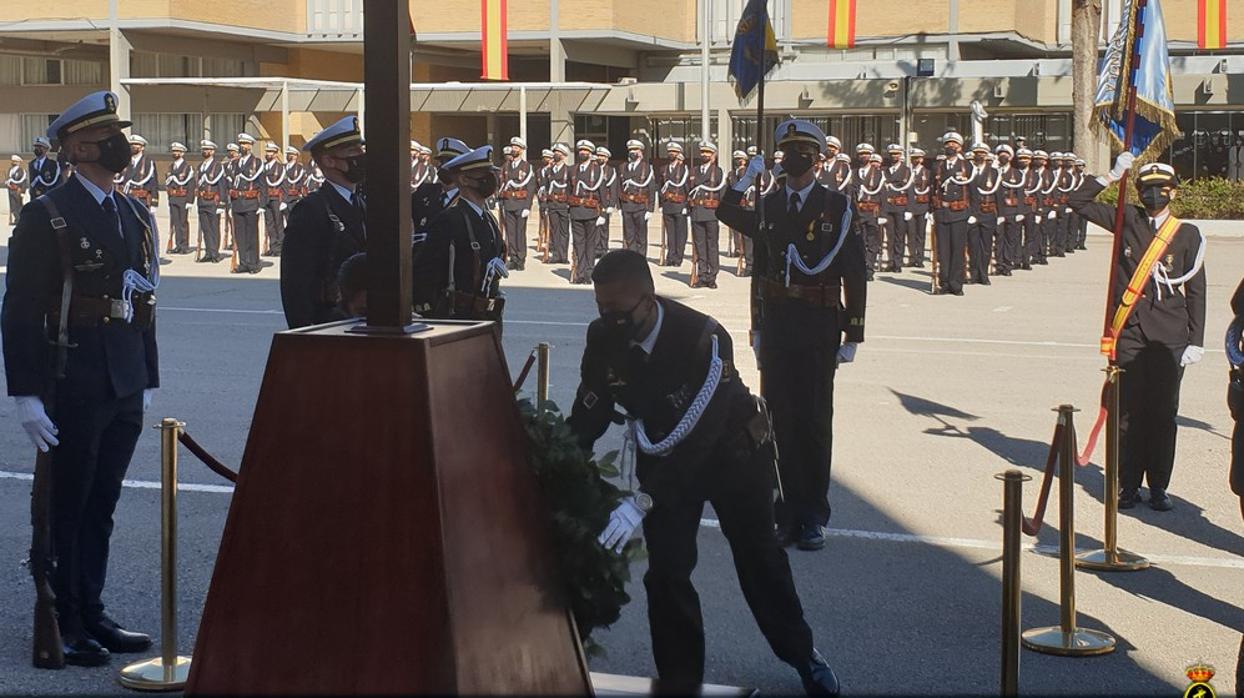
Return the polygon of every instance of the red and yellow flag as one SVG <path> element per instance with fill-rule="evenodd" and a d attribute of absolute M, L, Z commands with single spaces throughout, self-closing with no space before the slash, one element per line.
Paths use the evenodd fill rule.
<path fill-rule="evenodd" d="M 854 47 L 856 34 L 856 0 L 828 0 L 828 22 L 827 43 L 829 47 L 841 49 Z"/>
<path fill-rule="evenodd" d="M 1198 47 L 1202 49 L 1221 49 L 1226 47 L 1226 0 L 1198 0 Z"/>
<path fill-rule="evenodd" d="M 483 68 L 481 78 L 487 80 L 508 80 L 507 4 L 507 0 L 481 0 L 481 19 L 482 35 L 481 40 Z"/>

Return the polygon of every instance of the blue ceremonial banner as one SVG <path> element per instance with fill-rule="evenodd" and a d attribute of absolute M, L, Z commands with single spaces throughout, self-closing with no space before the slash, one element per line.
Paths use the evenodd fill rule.
<path fill-rule="evenodd" d="M 1105 53 L 1095 95 L 1094 108 L 1096 122 L 1118 149 L 1129 148 L 1139 161 L 1154 158 L 1180 135 L 1175 119 L 1167 42 L 1160 0 L 1124 0 L 1120 23 Z M 1130 143 L 1126 143 L 1129 94 L 1135 88 L 1135 118 Z"/>
<path fill-rule="evenodd" d="M 728 75 L 740 100 L 746 100 L 752 93 L 763 76 L 779 63 L 776 39 L 767 11 L 767 0 L 749 0 L 738 23 L 732 49 Z"/>

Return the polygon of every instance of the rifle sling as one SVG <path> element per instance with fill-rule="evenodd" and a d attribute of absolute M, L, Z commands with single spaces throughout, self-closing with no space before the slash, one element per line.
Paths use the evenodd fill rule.
<path fill-rule="evenodd" d="M 70 347 L 68 333 L 71 301 L 73 292 L 73 269 L 68 234 L 68 224 L 60 213 L 51 196 L 44 194 L 39 197 L 49 215 L 49 222 L 54 231 L 59 249 L 60 264 L 62 272 L 62 290 L 56 343 L 57 351 L 55 376 L 57 380 L 64 379 L 67 360 L 67 351 Z"/>

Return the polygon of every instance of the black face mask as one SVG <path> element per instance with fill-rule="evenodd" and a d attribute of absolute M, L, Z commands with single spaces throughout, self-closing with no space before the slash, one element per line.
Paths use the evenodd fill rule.
<path fill-rule="evenodd" d="M 1171 200 L 1169 193 L 1162 187 L 1149 187 L 1140 191 L 1139 198 L 1149 212 L 1159 212 L 1168 206 Z"/>
<path fill-rule="evenodd" d="M 1021 160 L 1015 161 L 1014 165 L 1017 169 L 1024 170 L 1028 169 L 1029 163 Z"/>
<path fill-rule="evenodd" d="M 124 134 L 118 133 L 106 139 L 93 142 L 100 152 L 99 157 L 95 161 L 110 172 L 117 173 L 124 171 L 131 161 L 130 148 L 128 140 Z"/>
<path fill-rule="evenodd" d="M 813 164 L 812 159 L 808 156 L 798 152 L 794 152 L 786 155 L 781 161 L 783 170 L 790 175 L 798 178 L 810 170 Z"/>
<path fill-rule="evenodd" d="M 483 179 L 472 180 L 475 188 L 483 198 L 487 198 L 493 195 L 498 190 L 498 183 L 495 176 L 489 176 Z"/>
<path fill-rule="evenodd" d="M 362 183 L 366 178 L 365 160 L 362 155 L 343 159 L 348 163 L 348 169 L 343 172 L 343 174 L 347 180 L 354 184 Z"/>
<path fill-rule="evenodd" d="M 641 154 L 637 151 L 633 151 L 628 153 L 628 159 L 632 161 L 639 161 Z"/>
<path fill-rule="evenodd" d="M 644 299 L 640 299 L 631 309 L 624 311 L 616 311 L 603 313 L 599 316 L 603 326 L 603 333 L 609 344 L 619 347 L 634 339 L 639 325 L 634 316 L 635 311 L 643 304 Z"/>
<path fill-rule="evenodd" d="M 591 158 L 591 154 L 586 152 L 582 152 L 578 154 L 578 158 L 579 162 L 586 162 Z"/>

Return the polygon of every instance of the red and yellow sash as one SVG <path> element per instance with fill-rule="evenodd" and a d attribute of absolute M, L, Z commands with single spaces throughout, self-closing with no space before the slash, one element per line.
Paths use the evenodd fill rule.
<path fill-rule="evenodd" d="M 1167 250 L 1182 221 L 1170 214 L 1164 223 L 1160 226 L 1128 283 L 1113 318 L 1109 334 L 1101 338 L 1100 352 L 1112 360 L 1116 357 L 1117 341 L 1120 334 L 1150 278 L 1153 267 Z"/>

